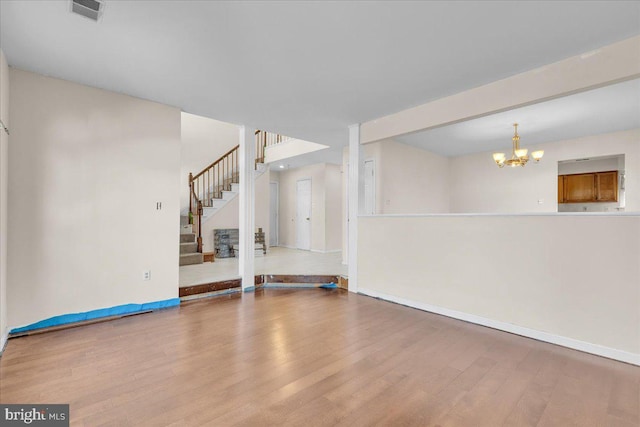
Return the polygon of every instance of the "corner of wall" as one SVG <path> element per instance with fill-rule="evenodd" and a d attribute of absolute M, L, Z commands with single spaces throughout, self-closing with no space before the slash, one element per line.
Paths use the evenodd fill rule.
<path fill-rule="evenodd" d="M 8 224 L 7 220 L 8 210 L 8 145 L 9 135 L 5 133 L 4 129 L 0 129 L 0 355 L 2 354 L 8 338 L 8 316 L 7 312 L 8 308 L 6 294 L 7 296 L 7 269 L 8 265 L 7 252 L 7 238 Z M 9 127 L 9 69 L 4 53 L 0 49 L 0 117 L 5 126 Z"/>

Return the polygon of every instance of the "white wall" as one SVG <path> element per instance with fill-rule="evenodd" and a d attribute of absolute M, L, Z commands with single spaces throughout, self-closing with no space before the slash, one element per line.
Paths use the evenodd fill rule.
<path fill-rule="evenodd" d="M 0 129 L 0 351 L 1 353 L 6 342 L 8 331 L 7 304 L 7 254 L 8 188 L 8 149 L 9 137 L 4 130 Z M 9 128 L 9 68 L 4 54 L 0 49 L 0 120 Z"/>
<path fill-rule="evenodd" d="M 340 165 L 327 164 L 325 174 L 325 218 L 326 222 L 325 251 L 340 251 L 342 244 L 342 173 Z"/>
<path fill-rule="evenodd" d="M 523 168 L 497 168 L 490 153 L 481 153 L 451 158 L 450 165 L 451 213 L 516 213 L 557 212 L 557 189 L 558 161 L 580 158 L 625 154 L 626 176 L 626 211 L 640 211 L 640 129 L 631 130 L 548 143 L 527 147 L 530 151 L 540 149 L 546 150 L 543 159 L 537 164 L 531 163 Z"/>
<path fill-rule="evenodd" d="M 575 174 L 597 172 L 603 172 L 617 170 L 624 170 L 624 165 L 623 156 L 616 156 L 612 157 L 597 158 L 588 160 L 571 162 L 558 163 L 558 175 Z"/>
<path fill-rule="evenodd" d="M 581 215 L 507 216 L 466 216 L 360 217 L 358 249 L 358 285 L 361 292 L 522 334 L 531 336 L 640 364 L 640 237 L 640 216 Z M 393 251 L 383 251 L 383 247 L 393 247 Z M 518 238 L 513 238 L 513 230 L 517 230 Z"/>
<path fill-rule="evenodd" d="M 214 229 L 239 228 L 239 197 L 237 196 L 219 210 L 209 219 L 202 223 L 203 252 L 213 252 L 215 248 L 214 241 Z M 269 211 L 269 191 L 270 173 L 268 170 L 257 178 L 255 184 L 255 220 L 256 228 L 262 228 L 265 233 L 265 238 L 267 242 L 270 234 Z"/>
<path fill-rule="evenodd" d="M 342 208 L 341 203 L 342 196 L 340 166 L 322 163 L 271 173 L 278 176 L 272 180 L 279 181 L 280 200 L 279 235 L 279 242 L 280 246 L 296 248 L 296 186 L 298 180 L 310 178 L 312 191 L 311 238 L 311 250 L 320 252 L 337 251 L 341 249 L 342 230 L 341 217 Z"/>
<path fill-rule="evenodd" d="M 171 107 L 19 70 L 12 69 L 10 73 L 11 144 L 10 150 L 9 193 L 8 280 L 9 326 L 18 327 L 58 315 L 81 312 L 131 303 L 143 303 L 178 297 L 178 283 L 180 176 L 180 110 Z M 143 281 L 143 270 L 151 270 L 151 280 Z M 156 201 L 162 201 L 162 210 L 156 210 Z"/>
<path fill-rule="evenodd" d="M 279 242 L 280 246 L 296 248 L 296 189 L 297 181 L 303 179 L 311 179 L 312 199 L 311 226 L 311 250 L 320 251 L 325 251 L 325 164 L 316 164 L 308 166 L 278 172 L 280 185 L 280 195 Z"/>
<path fill-rule="evenodd" d="M 382 214 L 413 213 L 411 214 L 441 213 L 449 211 L 449 158 L 412 146 L 389 139 L 362 146 L 360 195 L 361 213 L 364 205 L 363 180 L 364 161 L 374 160 L 376 172 L 375 179 L 376 193 L 375 214 Z"/>
<path fill-rule="evenodd" d="M 288 158 L 306 154 L 327 148 L 327 146 L 320 144 L 294 138 L 292 138 L 283 142 L 266 147 L 265 152 L 265 163 L 275 163 Z"/>
<path fill-rule="evenodd" d="M 348 219 L 348 183 L 349 147 L 344 147 L 342 153 L 342 181 L 341 185 L 342 193 L 342 220 L 341 218 L 342 226 L 341 225 L 342 233 L 342 243 L 341 247 L 342 251 L 342 264 L 347 265 L 348 263 L 348 240 L 349 236 Z"/>
<path fill-rule="evenodd" d="M 449 211 L 449 158 L 405 144 L 390 140 L 381 143 L 379 165 L 378 169 L 380 188 L 378 192 L 380 200 L 377 204 L 380 208 L 379 212 L 383 214 L 410 213 L 440 213 Z"/>

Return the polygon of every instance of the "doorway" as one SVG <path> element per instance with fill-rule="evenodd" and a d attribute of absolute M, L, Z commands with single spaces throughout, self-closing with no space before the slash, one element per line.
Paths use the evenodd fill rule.
<path fill-rule="evenodd" d="M 375 210 L 376 201 L 375 198 L 375 162 L 372 158 L 364 162 L 364 215 L 372 215 L 376 213 Z"/>
<path fill-rule="evenodd" d="M 270 182 L 270 225 L 269 246 L 271 247 L 278 246 L 279 242 L 278 217 L 279 219 L 279 186 L 278 182 Z"/>
<path fill-rule="evenodd" d="M 297 181 L 296 186 L 296 248 L 304 250 L 310 250 L 311 236 L 311 179 L 303 179 Z"/>

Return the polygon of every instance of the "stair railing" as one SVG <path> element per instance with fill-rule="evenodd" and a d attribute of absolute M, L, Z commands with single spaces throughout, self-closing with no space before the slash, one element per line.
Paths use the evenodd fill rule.
<path fill-rule="evenodd" d="M 265 154 L 266 148 L 273 146 L 286 141 L 292 139 L 292 138 L 282 135 L 265 131 L 259 130 L 255 130 L 256 140 L 256 163 L 264 163 L 265 158 Z"/>
<path fill-rule="evenodd" d="M 189 186 L 190 190 L 189 205 L 189 223 L 195 228 L 194 232 L 197 236 L 197 251 L 202 253 L 202 216 L 205 208 L 214 206 L 214 201 L 223 197 L 223 191 L 230 191 L 233 183 L 239 183 L 239 144 L 194 176 L 189 173 Z M 255 170 L 259 162 L 264 164 L 265 148 L 285 141 L 291 138 L 277 134 L 258 130 L 255 132 L 256 138 L 256 149 Z"/>
<path fill-rule="evenodd" d="M 195 175 L 189 173 L 190 200 L 189 209 L 190 223 L 198 230 L 195 230 L 197 236 L 198 252 L 202 252 L 202 229 L 201 225 L 203 212 L 205 207 L 213 207 L 215 199 L 222 199 L 223 195 L 222 191 L 230 191 L 233 183 L 239 183 L 239 146 L 236 146 L 214 162 Z"/>

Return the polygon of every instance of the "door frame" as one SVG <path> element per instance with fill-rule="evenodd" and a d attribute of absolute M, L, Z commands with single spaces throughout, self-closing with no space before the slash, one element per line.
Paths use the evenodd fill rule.
<path fill-rule="evenodd" d="M 373 211 L 372 213 L 364 212 L 365 215 L 372 215 L 376 214 L 376 189 L 377 191 L 376 179 L 377 167 L 375 158 L 371 157 L 373 158 L 368 158 L 364 160 L 363 165 L 363 174 L 367 173 L 366 172 L 366 163 L 371 162 L 372 164 L 372 172 L 373 170 L 372 179 L 372 201 Z M 366 200 L 367 196 L 366 191 L 363 191 L 363 208 L 367 207 L 366 206 Z M 363 183 L 363 190 L 366 189 L 365 184 L 366 180 L 366 176 L 364 176 Z"/>
<path fill-rule="evenodd" d="M 276 207 L 275 205 L 276 212 L 275 231 L 270 229 L 269 231 L 270 235 L 270 239 L 275 235 L 275 246 L 279 246 L 279 188 L 279 182 L 275 181 L 270 181 L 269 183 L 271 191 L 271 185 L 275 183 L 276 199 Z M 271 204 L 269 214 L 271 221 Z M 271 202 L 271 197 L 269 198 L 270 202 Z"/>
<path fill-rule="evenodd" d="M 313 182 L 311 177 L 304 177 L 296 180 L 296 205 L 295 203 L 296 211 L 296 239 L 295 248 L 301 250 L 311 250 L 312 242 L 311 243 L 312 231 L 312 200 Z M 299 218 L 297 218 L 298 214 L 298 183 L 302 181 L 309 181 L 309 211 L 310 209 L 309 218 L 310 218 L 309 223 L 309 249 L 300 249 L 298 246 L 298 224 Z"/>

